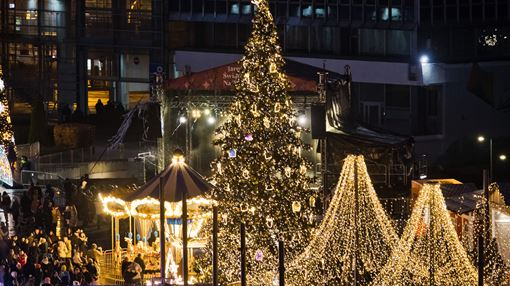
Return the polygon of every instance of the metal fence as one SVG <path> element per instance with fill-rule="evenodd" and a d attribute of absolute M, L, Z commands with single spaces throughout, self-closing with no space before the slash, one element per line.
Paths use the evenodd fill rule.
<path fill-rule="evenodd" d="M 59 186 L 63 184 L 64 180 L 65 179 L 57 174 L 53 173 L 43 172 L 37 171 L 21 170 L 21 182 L 24 186 L 28 186 L 33 183 L 36 186 L 45 186 L 49 184 L 53 186 Z"/>

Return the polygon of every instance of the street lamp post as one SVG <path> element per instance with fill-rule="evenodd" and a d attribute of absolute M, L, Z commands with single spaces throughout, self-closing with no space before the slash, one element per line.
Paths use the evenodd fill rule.
<path fill-rule="evenodd" d="M 489 138 L 489 180 L 490 182 L 494 181 L 494 170 L 493 164 L 494 166 L 493 143 L 493 139 L 491 138 Z M 486 141 L 486 138 L 483 136 L 478 136 L 477 138 L 478 142 L 482 143 Z M 501 154 L 498 156 L 499 160 L 504 161 L 508 158 L 507 157 L 505 154 Z"/>

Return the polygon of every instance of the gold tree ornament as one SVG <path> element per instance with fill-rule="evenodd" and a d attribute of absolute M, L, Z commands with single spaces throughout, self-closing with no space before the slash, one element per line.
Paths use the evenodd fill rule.
<path fill-rule="evenodd" d="M 216 169 L 219 174 L 222 174 L 222 166 L 221 162 L 217 162 L 216 165 Z"/>
<path fill-rule="evenodd" d="M 294 201 L 292 204 L 292 209 L 294 213 L 299 213 L 301 210 L 301 203 L 298 201 Z"/>
<path fill-rule="evenodd" d="M 256 117 L 260 116 L 260 112 L 258 110 L 256 105 L 253 105 L 251 109 L 251 113 L 252 113 L 254 117 Z"/>
<path fill-rule="evenodd" d="M 309 200 L 309 203 L 310 207 L 315 207 L 316 203 L 316 198 L 313 196 L 311 196 Z"/>
<path fill-rule="evenodd" d="M 250 177 L 250 173 L 248 169 L 244 169 L 242 172 L 242 174 L 244 178 L 245 179 L 249 179 Z"/>
<path fill-rule="evenodd" d="M 288 166 L 284 169 L 285 176 L 290 177 L 292 173 L 292 168 Z"/>
<path fill-rule="evenodd" d="M 307 166 L 304 164 L 303 163 L 300 167 L 300 172 L 302 175 L 306 174 L 307 170 Z"/>
<path fill-rule="evenodd" d="M 266 128 L 270 128 L 270 122 L 269 118 L 265 117 L 264 116 L 263 123 L 264 127 Z"/>
<path fill-rule="evenodd" d="M 270 66 L 269 70 L 271 74 L 272 73 L 276 73 L 277 71 L 277 67 L 275 63 L 271 63 Z"/>
<path fill-rule="evenodd" d="M 279 113 L 281 111 L 281 107 L 280 103 L 275 103 L 274 107 L 274 111 L 277 113 Z"/>

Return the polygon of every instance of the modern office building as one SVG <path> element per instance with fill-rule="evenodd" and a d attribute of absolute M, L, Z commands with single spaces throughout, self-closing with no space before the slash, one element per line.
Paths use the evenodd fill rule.
<path fill-rule="evenodd" d="M 352 93 L 359 98 L 358 112 L 360 119 L 369 125 L 415 137 L 417 152 L 430 154 L 434 158 L 446 150 L 450 144 L 459 138 L 481 133 L 497 137 L 509 129 L 496 122 L 510 121 L 509 105 L 510 89 L 510 0 L 471 0 L 467 1 L 421 0 L 270 0 L 285 56 L 299 62 L 342 73 L 345 65 L 350 65 L 354 84 Z M 254 7 L 248 0 L 68 0 L 1 0 L 2 65 L 12 95 L 16 102 L 25 102 L 36 94 L 42 96 L 45 101 L 74 104 L 85 112 L 93 112 L 97 99 L 117 101 L 127 108 L 148 95 L 151 75 L 161 66 L 168 77 L 176 77 L 187 72 L 197 72 L 233 62 L 241 56 L 243 45 L 250 33 L 250 22 Z"/>

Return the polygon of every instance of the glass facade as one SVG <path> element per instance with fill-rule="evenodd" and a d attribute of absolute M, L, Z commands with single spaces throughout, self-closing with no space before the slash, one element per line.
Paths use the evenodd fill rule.
<path fill-rule="evenodd" d="M 120 101 L 127 108 L 140 98 L 148 96 L 150 74 L 159 66 L 169 66 L 172 51 L 183 50 L 240 53 L 249 36 L 254 8 L 250 0 L 107 0 L 42 0 L 20 1 L 3 1 L 0 9 L 2 40 L 5 52 L 0 59 L 12 78 L 31 78 L 44 84 L 31 86 L 11 81 L 11 87 L 16 89 L 15 95 L 22 100 L 30 100 L 28 94 L 40 93 L 49 101 L 77 102 L 85 98 L 82 106 L 93 106 L 98 98 Z M 367 61 L 414 63 L 419 54 L 427 54 L 432 62 L 470 62 L 475 60 L 510 59 L 510 0 L 473 0 L 469 1 L 413 0 L 269 0 L 270 5 L 278 30 L 282 47 L 287 56 L 297 56 L 327 58 L 340 58 Z M 367 123 L 422 134 L 434 134 L 442 130 L 438 127 L 441 117 L 433 114 L 440 108 L 442 88 L 420 89 L 412 86 L 363 83 L 356 87 L 361 96 L 359 112 Z M 409 113 L 416 111 L 418 105 L 428 125 L 416 126 L 409 124 Z"/>

